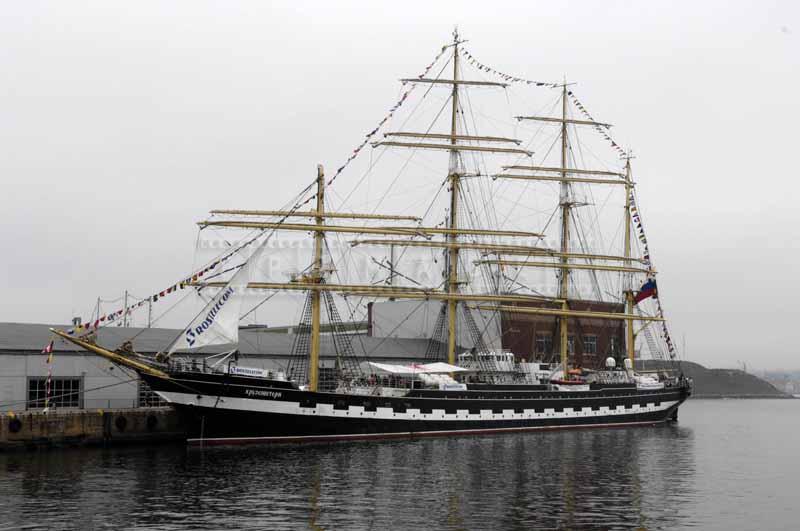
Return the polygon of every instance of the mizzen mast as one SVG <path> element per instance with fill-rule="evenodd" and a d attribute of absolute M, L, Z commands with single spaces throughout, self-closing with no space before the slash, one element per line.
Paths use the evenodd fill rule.
<path fill-rule="evenodd" d="M 630 155 L 626 158 L 625 175 L 625 190 L 626 194 L 625 203 L 625 215 L 624 256 L 626 257 L 625 266 L 630 268 L 631 264 L 631 234 L 632 230 L 631 207 L 631 196 L 633 187 L 630 160 Z M 626 324 L 626 345 L 627 357 L 631 365 L 631 370 L 634 370 L 635 344 L 634 321 L 629 319 Z M 625 291 L 626 313 L 633 316 L 634 310 L 633 279 L 631 274 L 625 275 L 626 282 L 624 287 Z"/>

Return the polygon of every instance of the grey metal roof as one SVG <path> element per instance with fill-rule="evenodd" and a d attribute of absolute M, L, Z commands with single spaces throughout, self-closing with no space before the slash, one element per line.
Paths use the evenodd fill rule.
<path fill-rule="evenodd" d="M 49 328 L 68 329 L 71 325 L 61 325 L 22 323 L 0 323 L 0 350 L 7 351 L 40 351 L 54 337 Z M 119 347 L 127 338 L 140 334 L 134 341 L 135 347 L 145 353 L 156 352 L 172 341 L 178 334 L 178 330 L 152 328 L 148 329 L 116 327 L 100 328 L 98 336 L 98 343 L 112 349 Z M 64 352 L 84 350 L 66 341 L 57 339 L 54 346 L 55 350 Z"/>
<path fill-rule="evenodd" d="M 154 353 L 166 348 L 179 334 L 181 330 L 158 328 L 107 327 L 99 329 L 97 343 L 109 349 L 115 349 L 128 339 L 132 339 L 136 351 L 144 353 Z M 418 360 L 424 356 L 428 343 L 427 339 L 391 338 L 382 338 L 359 335 L 353 337 L 352 343 L 357 356 L 365 356 L 371 359 L 401 359 Z M 0 352 L 33 353 L 39 352 L 54 337 L 49 328 L 66 329 L 70 326 L 26 323 L 0 323 Z M 290 355 L 293 341 L 296 335 L 244 329 L 240 331 L 239 349 L 242 354 L 251 356 L 284 357 Z M 84 352 L 81 348 L 61 339 L 57 339 L 53 349 L 58 352 Z M 335 355 L 331 336 L 322 336 L 321 341 L 321 355 L 326 357 Z M 226 350 L 221 347 L 207 347 L 198 352 L 210 354 Z"/>

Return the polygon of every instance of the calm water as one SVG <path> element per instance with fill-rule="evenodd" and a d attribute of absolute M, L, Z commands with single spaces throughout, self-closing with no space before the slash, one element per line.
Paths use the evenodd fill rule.
<path fill-rule="evenodd" d="M 679 425 L 654 428 L 593 430 L 369 443 L 238 449 L 187 450 L 182 446 L 54 451 L 34 454 L 0 454 L 0 529 L 455 529 L 586 529 L 627 528 L 660 529 L 800 529 L 800 400 L 693 400 L 682 406 Z"/>

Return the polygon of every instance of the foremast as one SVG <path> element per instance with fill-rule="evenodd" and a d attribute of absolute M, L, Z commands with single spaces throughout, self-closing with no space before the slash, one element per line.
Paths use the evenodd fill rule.
<path fill-rule="evenodd" d="M 311 300 L 311 335 L 308 372 L 309 380 L 309 389 L 314 392 L 318 390 L 319 382 L 320 334 L 321 290 L 311 290 L 310 294 Z M 307 281 L 313 284 L 319 284 L 323 281 L 322 258 L 322 250 L 324 235 L 322 229 L 314 232 L 314 254 L 311 272 Z M 317 165 L 316 225 L 321 228 L 324 222 L 325 211 L 324 206 L 324 195 L 325 191 L 324 170 L 322 165 Z"/>

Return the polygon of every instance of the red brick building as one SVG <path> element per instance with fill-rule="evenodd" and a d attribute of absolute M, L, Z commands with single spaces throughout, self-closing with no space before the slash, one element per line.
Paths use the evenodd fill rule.
<path fill-rule="evenodd" d="M 625 321 L 619 320 L 580 318 L 568 318 L 568 345 L 570 364 L 577 367 L 594 368 L 602 367 L 606 358 L 613 355 L 620 363 L 625 352 Z M 521 360 L 559 361 L 560 357 L 560 338 L 558 317 L 523 313 L 504 313 L 502 317 L 502 345 L 504 349 L 509 349 Z M 570 309 L 578 311 L 592 311 L 616 313 L 624 313 L 624 304 L 595 301 L 570 301 Z M 559 305 L 546 302 L 514 303 L 515 306 L 560 309 Z"/>

